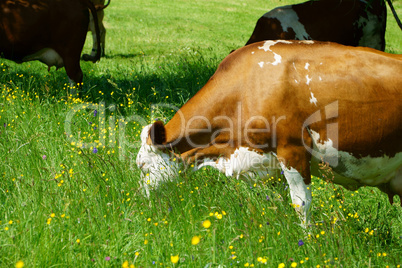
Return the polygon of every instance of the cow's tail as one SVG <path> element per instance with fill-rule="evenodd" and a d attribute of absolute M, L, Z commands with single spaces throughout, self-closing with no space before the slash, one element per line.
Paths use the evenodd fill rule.
<path fill-rule="evenodd" d="M 388 3 L 395 18 L 397 22 L 397 23 L 401 30 L 402 30 L 402 24 L 398 16 L 397 15 L 392 3 L 391 0 L 387 0 L 387 4 Z"/>
<path fill-rule="evenodd" d="M 111 0 L 107 0 L 109 1 L 105 4 L 97 5 L 95 5 L 95 9 L 98 11 L 99 11 L 104 9 L 110 4 Z"/>
<path fill-rule="evenodd" d="M 93 3 L 89 0 L 82 0 L 83 2 L 91 12 L 93 17 L 95 28 L 96 39 L 97 43 L 96 45 L 97 49 L 95 57 L 90 59 L 92 62 L 96 62 L 100 60 L 101 54 L 100 34 L 100 30 L 99 28 L 97 12 L 95 8 Z"/>

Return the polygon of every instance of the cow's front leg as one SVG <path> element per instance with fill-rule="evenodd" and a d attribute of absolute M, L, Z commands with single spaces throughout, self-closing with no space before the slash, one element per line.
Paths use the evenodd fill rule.
<path fill-rule="evenodd" d="M 304 227 L 307 227 L 310 221 L 310 215 L 309 210 L 312 200 L 310 185 L 305 184 L 304 179 L 298 171 L 292 167 L 287 167 L 282 163 L 280 163 L 282 169 L 285 177 L 288 183 L 290 189 L 290 193 L 293 205 L 301 220 Z"/>
<path fill-rule="evenodd" d="M 284 175 L 289 185 L 291 197 L 293 205 L 301 220 L 304 227 L 309 225 L 310 216 L 309 209 L 312 201 L 312 197 L 310 189 L 311 178 L 310 165 L 311 156 L 305 149 L 303 145 L 291 143 L 289 141 L 278 146 L 277 151 L 277 157 Z M 308 144 L 309 140 L 305 142 Z"/>

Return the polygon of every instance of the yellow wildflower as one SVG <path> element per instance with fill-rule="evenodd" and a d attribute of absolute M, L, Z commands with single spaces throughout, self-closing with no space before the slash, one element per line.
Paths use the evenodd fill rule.
<path fill-rule="evenodd" d="M 197 245 L 200 241 L 200 236 L 194 236 L 191 240 L 191 244 L 193 245 Z"/>
<path fill-rule="evenodd" d="M 211 222 L 209 220 L 205 220 L 202 224 L 204 228 L 209 228 L 211 226 Z"/>
<path fill-rule="evenodd" d="M 171 256 L 171 262 L 175 264 L 179 261 L 179 255 L 175 255 L 177 256 Z"/>

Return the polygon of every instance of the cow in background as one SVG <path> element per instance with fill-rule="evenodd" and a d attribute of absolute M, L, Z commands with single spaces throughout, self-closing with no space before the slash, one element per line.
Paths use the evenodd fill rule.
<path fill-rule="evenodd" d="M 398 195 L 402 206 L 402 75 L 402 55 L 395 55 L 364 47 L 350 47 L 333 43 L 310 41 L 289 41 L 282 40 L 257 43 L 238 49 L 225 58 L 207 84 L 178 111 L 166 125 L 159 121 L 144 128 L 141 134 L 141 146 L 136 161 L 137 165 L 143 172 L 143 184 L 147 192 L 162 182 L 177 177 L 181 167 L 194 163 L 196 170 L 210 165 L 229 176 L 250 178 L 266 176 L 276 169 L 282 170 L 289 186 L 292 203 L 304 223 L 308 223 L 310 206 L 312 201 L 310 185 L 312 175 L 319 177 L 326 176 L 329 181 L 351 190 L 364 186 L 377 187 L 387 194 L 392 204 L 394 195 Z"/>
<path fill-rule="evenodd" d="M 97 21 L 100 33 L 100 40 L 101 54 L 100 52 L 101 57 L 105 57 L 105 41 L 106 29 L 103 23 L 104 13 L 104 9 L 110 4 L 110 0 L 109 0 L 107 4 L 105 4 L 105 0 L 91 0 L 91 1 L 94 5 L 96 10 L 97 20 L 95 20 L 93 15 L 91 11 L 90 16 L 90 20 L 88 30 L 92 33 L 93 41 L 93 47 L 90 55 L 86 54 L 83 55 L 83 60 L 87 61 L 91 61 L 96 57 L 97 49 L 97 42 L 95 25 L 95 21 Z"/>
<path fill-rule="evenodd" d="M 80 57 L 86 38 L 89 20 L 89 9 L 94 14 L 95 20 L 97 20 L 96 11 L 94 5 L 88 0 L 32 0 L 28 1 L 24 0 L 0 0 L 0 56 L 18 63 L 37 60 L 48 65 L 49 70 L 53 65 L 58 69 L 64 66 L 70 81 L 70 84 L 81 83 L 83 79 L 83 74 L 80 65 Z M 93 60 L 94 62 L 100 59 L 100 46 L 98 41 L 97 43 L 98 51 Z M 96 33 L 99 37 L 99 28 L 96 24 Z"/>
<path fill-rule="evenodd" d="M 387 14 L 385 0 L 318 0 L 316 1 L 310 1 L 298 4 L 278 7 L 266 13 L 259 19 L 251 36 L 245 45 L 265 40 L 275 40 L 279 39 L 288 40 L 310 40 L 329 41 L 352 46 L 360 46 L 371 47 L 379 50 L 384 51 L 385 47 L 385 41 L 386 19 Z"/>

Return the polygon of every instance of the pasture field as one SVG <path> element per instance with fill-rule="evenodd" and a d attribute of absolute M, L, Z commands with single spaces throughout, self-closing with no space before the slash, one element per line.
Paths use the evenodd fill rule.
<path fill-rule="evenodd" d="M 196 172 L 187 172 L 153 192 L 148 199 L 143 196 L 139 181 L 140 172 L 135 163 L 142 126 L 156 119 L 169 120 L 177 107 L 181 106 L 205 84 L 223 58 L 232 50 L 244 46 L 261 14 L 276 6 L 287 4 L 291 1 L 165 0 L 113 0 L 106 10 L 105 22 L 107 30 L 106 57 L 96 64 L 81 62 L 84 73 L 84 93 L 80 96 L 68 96 L 67 77 L 64 70 L 47 72 L 46 66 L 37 62 L 17 64 L 0 58 L 0 267 L 276 267 L 400 267 L 402 263 L 402 210 L 399 204 L 390 205 L 386 195 L 373 188 L 363 188 L 352 192 L 313 177 L 312 227 L 307 230 L 298 227 L 299 220 L 292 206 L 288 188 L 283 177 L 273 177 L 269 180 L 249 183 L 229 178 L 209 168 Z M 387 36 L 387 52 L 402 54 L 402 34 L 389 10 Z M 393 1 L 398 13 L 402 17 L 402 1 Z M 92 43 L 89 37 L 84 52 L 89 52 Z"/>

